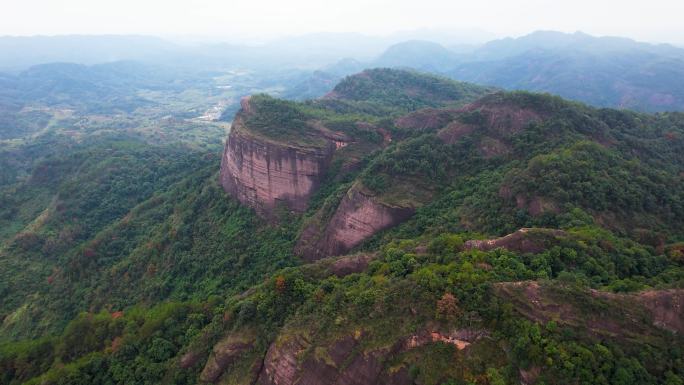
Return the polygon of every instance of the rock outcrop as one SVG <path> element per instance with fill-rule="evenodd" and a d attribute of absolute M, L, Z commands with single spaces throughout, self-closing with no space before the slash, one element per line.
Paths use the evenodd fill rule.
<path fill-rule="evenodd" d="M 476 249 L 486 251 L 502 248 L 512 251 L 522 253 L 539 253 L 558 243 L 558 239 L 567 235 L 567 233 L 561 230 L 540 228 L 522 228 L 515 232 L 499 238 L 484 240 L 467 240 L 463 246 L 467 249 Z"/>
<path fill-rule="evenodd" d="M 395 120 L 395 124 L 398 128 L 406 130 L 427 131 L 433 131 L 442 128 L 455 119 L 461 111 L 457 109 L 440 108 L 442 109 L 432 108 L 426 108 L 410 113 Z"/>
<path fill-rule="evenodd" d="M 276 342 L 271 345 L 265 356 L 263 366 L 258 378 L 257 383 L 263 385 L 281 385 L 294 384 L 298 376 L 299 364 L 299 357 L 308 345 L 308 341 L 298 336 L 286 341 Z"/>
<path fill-rule="evenodd" d="M 409 350 L 432 343 L 440 342 L 453 345 L 459 350 L 463 350 L 476 341 L 488 335 L 488 333 L 482 330 L 470 329 L 459 329 L 445 333 L 435 330 L 425 330 L 409 337 L 404 343 L 403 350 Z"/>
<path fill-rule="evenodd" d="M 256 339 L 252 333 L 247 333 L 237 334 L 237 333 L 227 337 L 214 346 L 212 353 L 207 362 L 200 376 L 200 380 L 204 382 L 216 382 L 230 365 L 239 359 L 246 352 L 253 348 Z"/>
<path fill-rule="evenodd" d="M 664 330 L 674 333 L 684 334 L 684 289 L 650 290 L 632 294 L 615 293 L 591 289 L 583 293 L 555 286 L 541 284 L 535 281 L 521 281 L 519 282 L 504 282 L 494 285 L 494 291 L 497 295 L 507 299 L 521 315 L 535 322 L 544 323 L 553 320 L 585 330 L 594 335 L 609 336 L 618 339 L 629 339 L 635 335 L 643 335 L 668 337 Z M 593 314 L 587 317 L 587 308 L 581 308 L 589 303 L 593 304 L 591 309 L 598 307 L 603 309 L 601 313 Z M 574 300 L 567 300 L 570 295 Z"/>
<path fill-rule="evenodd" d="M 242 108 L 235 117 L 225 148 L 221 163 L 220 182 L 226 192 L 244 204 L 254 209 L 261 217 L 274 218 L 275 210 L 280 206 L 290 211 L 303 212 L 307 207 L 309 198 L 317 188 L 331 161 L 334 151 L 345 143 L 341 138 L 321 133 L 318 141 L 321 145 L 306 146 L 276 141 L 250 131 L 245 122 L 248 115 L 255 113 L 247 98 L 242 101 Z"/>
<path fill-rule="evenodd" d="M 369 264 L 377 255 L 372 254 L 357 254 L 338 258 L 329 265 L 329 272 L 339 277 L 343 277 L 350 274 L 359 273 L 365 270 Z"/>
<path fill-rule="evenodd" d="M 374 196 L 366 192 L 359 186 L 355 184 L 343 198 L 332 217 L 322 230 L 318 222 L 312 223 L 303 230 L 295 250 L 297 254 L 310 261 L 330 256 L 342 255 L 360 244 L 378 232 L 394 226 L 413 216 L 414 209 L 410 207 L 392 206 L 381 201 Z"/>
<path fill-rule="evenodd" d="M 316 385 L 320 384 L 343 385 L 368 385 L 372 384 L 389 385 L 408 385 L 413 383 L 406 366 L 387 365 L 402 353 L 433 343 L 444 343 L 453 345 L 459 350 L 466 349 L 469 345 L 486 336 L 487 332 L 476 330 L 456 330 L 446 333 L 430 329 L 426 329 L 417 334 L 402 338 L 389 346 L 365 351 L 362 347 L 363 334 L 349 335 L 336 340 L 324 347 L 314 345 L 301 335 L 291 336 L 284 340 L 274 342 L 270 347 L 265 357 L 262 370 L 257 380 L 258 385 Z"/>
<path fill-rule="evenodd" d="M 669 290 L 651 290 L 639 293 L 637 297 L 639 302 L 651 313 L 654 325 L 680 334 L 684 334 L 684 290 L 680 289 L 671 289 Z"/>

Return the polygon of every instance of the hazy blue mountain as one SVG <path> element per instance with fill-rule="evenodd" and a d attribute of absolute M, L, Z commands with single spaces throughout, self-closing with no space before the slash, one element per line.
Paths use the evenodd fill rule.
<path fill-rule="evenodd" d="M 671 57 L 684 57 L 684 50 L 667 44 L 658 45 L 635 41 L 627 38 L 606 36 L 602 37 L 595 37 L 582 32 L 576 32 L 571 34 L 554 31 L 537 31 L 518 38 L 508 38 L 490 41 L 479 48 L 473 53 L 473 60 L 493 60 L 506 58 L 519 55 L 532 50 L 545 50 L 562 52 L 571 51 L 577 51 L 586 53 L 603 54 L 632 53 L 638 52 Z"/>
<path fill-rule="evenodd" d="M 285 98 L 299 100 L 314 99 L 322 96 L 329 92 L 340 81 L 340 76 L 328 72 L 320 71 L 316 71 L 311 74 L 306 74 L 300 79 L 296 81 L 282 93 L 279 95 Z"/>
<path fill-rule="evenodd" d="M 582 33 L 564 34 L 553 32 L 537 32 L 521 38 L 499 40 L 487 44 L 475 52 L 469 61 L 458 64 L 449 75 L 457 79 L 506 88 L 548 92 L 603 107 L 627 108 L 644 111 L 684 110 L 684 50 L 668 45 L 653 45 L 622 38 L 606 37 L 597 38 Z"/>
<path fill-rule="evenodd" d="M 352 58 L 344 58 L 335 63 L 327 66 L 322 69 L 325 72 L 337 75 L 341 77 L 351 74 L 359 72 L 365 68 L 368 64 Z"/>
<path fill-rule="evenodd" d="M 684 110 L 684 49 L 665 44 L 655 45 L 618 37 L 595 37 L 579 32 L 571 34 L 549 31 L 538 31 L 522 37 L 495 40 L 473 49 L 461 46 L 453 50 L 432 42 L 407 42 L 394 45 L 372 62 L 371 66 L 406 67 L 442 73 L 455 79 L 504 88 L 547 92 L 602 107 L 626 108 L 644 111 Z"/>
<path fill-rule="evenodd" d="M 458 62 L 463 59 L 454 52 L 437 43 L 426 41 L 408 41 L 393 45 L 389 48 L 373 62 L 373 66 L 396 67 L 409 67 L 421 70 L 436 72 L 441 72 L 453 68 L 454 63 Z"/>
<path fill-rule="evenodd" d="M 0 71 L 17 71 L 38 64 L 57 62 L 71 62 L 85 64 L 91 64 L 116 61 L 148 58 L 178 50 L 177 46 L 160 38 L 147 36 L 109 35 L 92 36 L 78 35 L 67 35 L 63 36 L 0 37 Z"/>
<path fill-rule="evenodd" d="M 32 65 L 65 62 L 84 64 L 100 64 L 123 60 L 170 68 L 183 74 L 159 79 L 159 70 L 137 72 L 132 69 L 101 67 L 87 70 L 84 79 L 78 79 L 65 67 L 34 68 L 19 76 L 19 80 L 0 79 L 5 88 L 0 94 L 5 111 L 18 86 L 9 84 L 16 81 L 29 85 L 26 92 L 36 87 L 45 95 L 46 87 L 78 89 L 79 82 L 90 81 L 103 92 L 112 85 L 102 71 L 110 71 L 115 84 L 126 77 L 125 85 L 136 79 L 148 82 L 156 78 L 158 84 L 173 84 L 175 79 L 195 79 L 198 73 L 205 80 L 229 70 L 251 71 L 255 85 L 286 98 L 304 98 L 322 96 L 338 80 L 347 75 L 372 67 L 410 68 L 439 73 L 456 79 L 505 88 L 546 92 L 604 107 L 628 108 L 643 111 L 683 110 L 684 49 L 665 44 L 655 45 L 618 37 L 595 37 L 579 32 L 569 34 L 551 31 L 538 31 L 522 37 L 494 40 L 480 46 L 465 45 L 456 38 L 450 45 L 423 40 L 396 41 L 404 37 L 418 36 L 418 32 L 382 37 L 343 33 L 311 34 L 286 38 L 259 45 L 236 43 L 196 43 L 192 45 L 175 44 L 158 38 L 139 36 L 0 37 L 0 72 L 21 73 Z M 30 85 L 33 78 L 47 77 L 48 82 Z M 49 68 L 59 80 L 40 74 Z M 93 94 L 84 93 L 86 99 Z"/>

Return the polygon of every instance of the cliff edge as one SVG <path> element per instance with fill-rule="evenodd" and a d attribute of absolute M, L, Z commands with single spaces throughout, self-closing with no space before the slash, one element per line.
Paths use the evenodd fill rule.
<path fill-rule="evenodd" d="M 242 107 L 235 117 L 225 148 L 221 163 L 220 182 L 226 192 L 242 203 L 254 209 L 259 215 L 268 219 L 274 219 L 279 208 L 301 213 L 307 208 L 309 198 L 317 188 L 330 163 L 335 149 L 345 141 L 343 135 L 322 132 L 309 125 L 305 120 L 299 123 L 304 126 L 297 128 L 304 133 L 303 140 L 293 141 L 280 141 L 276 136 L 260 127 L 256 130 L 251 124 L 253 115 L 265 113 L 248 98 L 242 100 Z"/>

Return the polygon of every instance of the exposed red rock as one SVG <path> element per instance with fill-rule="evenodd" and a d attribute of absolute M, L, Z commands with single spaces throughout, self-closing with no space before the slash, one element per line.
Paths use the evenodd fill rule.
<path fill-rule="evenodd" d="M 485 331 L 472 329 L 458 329 L 446 333 L 435 330 L 426 330 L 411 336 L 406 339 L 403 345 L 403 350 L 409 350 L 431 343 L 440 342 L 453 345 L 459 350 L 463 350 L 476 341 L 488 335 Z"/>
<path fill-rule="evenodd" d="M 480 141 L 479 151 L 482 156 L 486 158 L 491 158 L 507 154 L 511 152 L 510 147 L 502 141 L 496 138 L 485 137 Z"/>
<path fill-rule="evenodd" d="M 184 369 L 187 369 L 193 366 L 198 362 L 202 355 L 201 353 L 193 351 L 189 351 L 181 357 L 180 362 L 180 367 Z"/>
<path fill-rule="evenodd" d="M 299 364 L 298 357 L 304 350 L 308 346 L 308 342 L 301 337 L 296 337 L 286 341 L 278 343 L 278 341 L 274 342 L 269 348 L 264 359 L 263 367 L 258 378 L 258 384 L 265 385 L 286 385 L 295 384 L 297 377 Z"/>
<path fill-rule="evenodd" d="M 223 340 L 214 346 L 212 353 L 207 362 L 200 376 L 201 381 L 206 382 L 216 382 L 228 367 L 247 351 L 253 348 L 255 340 L 250 333 L 237 333 L 227 337 Z"/>
<path fill-rule="evenodd" d="M 650 311 L 653 317 L 653 323 L 658 326 L 684 335 L 684 290 L 680 289 L 673 289 L 671 290 L 652 290 L 643 292 L 638 295 L 639 302 Z"/>
<path fill-rule="evenodd" d="M 544 251 L 553 244 L 556 239 L 568 235 L 564 231 L 555 229 L 533 228 L 523 228 L 515 232 L 499 238 L 484 240 L 467 240 L 463 246 L 467 249 L 477 249 L 485 251 L 493 250 L 499 248 L 504 248 L 513 251 L 523 253 L 538 253 Z"/>
<path fill-rule="evenodd" d="M 110 348 L 112 352 L 117 352 L 120 348 L 123 342 L 123 338 L 121 336 L 117 336 L 112 340 Z"/>
<path fill-rule="evenodd" d="M 263 385 L 317 385 L 321 384 L 342 385 L 369 385 L 373 384 L 390 385 L 408 385 L 413 383 L 405 367 L 389 371 L 386 363 L 401 353 L 430 343 L 445 342 L 457 345 L 454 341 L 469 343 L 456 337 L 462 337 L 472 342 L 481 337 L 484 333 L 471 331 L 457 331 L 447 334 L 426 331 L 399 341 L 392 346 L 368 351 L 359 351 L 360 341 L 356 336 L 346 336 L 335 341 L 325 348 L 319 347 L 315 348 L 302 336 L 291 337 L 285 341 L 276 341 L 270 347 L 264 361 L 264 365 L 256 383 Z"/>
<path fill-rule="evenodd" d="M 438 133 L 438 137 L 444 141 L 444 142 L 449 144 L 457 142 L 460 138 L 471 133 L 478 128 L 474 125 L 465 123 L 458 121 L 453 121 L 442 130 Z"/>
<path fill-rule="evenodd" d="M 676 244 L 670 245 L 666 247 L 666 253 L 671 260 L 684 265 L 684 243 L 678 243 Z"/>
<path fill-rule="evenodd" d="M 526 385 L 531 385 L 536 384 L 538 378 L 541 373 L 541 367 L 537 366 L 533 366 L 525 370 L 523 369 L 519 369 L 521 384 Z"/>
<path fill-rule="evenodd" d="M 453 109 L 446 109 L 426 108 L 411 113 L 399 118 L 395 122 L 396 126 L 403 129 L 422 130 L 436 130 L 445 126 L 457 116 L 459 110 Z"/>
<path fill-rule="evenodd" d="M 505 296 L 523 316 L 537 322 L 544 323 L 553 320 L 580 327 L 595 335 L 628 338 L 633 335 L 662 335 L 662 329 L 677 333 L 684 333 L 684 289 L 650 290 L 634 294 L 620 294 L 596 290 L 588 290 L 585 295 L 593 297 L 606 309 L 604 312 L 588 315 L 579 310 L 574 303 L 562 300 L 552 288 L 546 287 L 534 281 L 500 283 L 495 285 L 495 292 L 499 295 Z"/>
<path fill-rule="evenodd" d="M 319 184 L 322 177 L 329 165 L 335 150 L 342 147 L 344 142 L 340 137 L 327 138 L 320 134 L 327 144 L 322 147 L 305 147 L 275 142 L 250 133 L 244 122 L 244 115 L 250 112 L 249 102 L 243 102 L 243 108 L 236 116 L 226 144 L 221 164 L 220 181 L 225 191 L 244 204 L 255 209 L 257 213 L 263 217 L 272 218 L 276 208 L 281 206 L 296 212 L 302 212 L 307 208 L 308 200 Z"/>
<path fill-rule="evenodd" d="M 460 119 L 456 117 L 438 133 L 439 137 L 447 143 L 454 143 L 464 136 L 469 134 L 478 129 L 485 129 L 490 137 L 488 143 L 482 143 L 480 150 L 484 156 L 489 157 L 502 154 L 508 151 L 507 146 L 503 140 L 512 134 L 520 131 L 530 124 L 543 121 L 543 115 L 532 109 L 522 108 L 511 103 L 491 103 L 487 98 L 468 105 L 457 111 L 462 115 Z M 467 118 L 468 114 L 478 114 L 478 118 L 471 122 L 472 118 Z"/>
<path fill-rule="evenodd" d="M 531 123 L 540 122 L 543 120 L 544 116 L 538 112 L 530 108 L 525 108 L 512 103 L 491 103 L 485 98 L 466 106 L 461 110 L 464 112 L 472 112 L 477 111 L 483 116 L 486 127 L 502 135 L 508 135 L 522 130 Z"/>
<path fill-rule="evenodd" d="M 347 275 L 364 271 L 368 266 L 371 261 L 375 258 L 375 254 L 354 254 L 356 255 L 345 256 L 337 259 L 331 263 L 328 267 L 329 272 L 339 277 L 342 277 Z"/>
<path fill-rule="evenodd" d="M 123 311 L 117 311 L 110 314 L 113 319 L 117 319 L 123 317 Z"/>
<path fill-rule="evenodd" d="M 324 258 L 303 267 L 311 276 L 321 279 L 334 275 L 341 278 L 351 274 L 358 273 L 365 271 L 369 265 L 378 255 L 377 253 L 358 253 L 349 255 Z"/>
<path fill-rule="evenodd" d="M 331 256 L 342 255 L 372 236 L 378 232 L 394 226 L 404 221 L 413 215 L 415 209 L 407 207 L 400 207 L 390 206 L 380 201 L 370 194 L 363 192 L 359 186 L 353 186 L 343 198 L 334 214 L 322 231 L 317 222 L 309 225 L 302 233 L 295 249 L 296 253 L 309 261 Z"/>

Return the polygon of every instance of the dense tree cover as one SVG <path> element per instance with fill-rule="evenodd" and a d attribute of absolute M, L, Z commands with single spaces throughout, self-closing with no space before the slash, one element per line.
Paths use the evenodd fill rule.
<path fill-rule="evenodd" d="M 57 338 L 42 339 L 23 344 L 6 344 L 0 347 L 0 367 L 2 371 L 2 383 L 20 383 L 37 384 L 42 383 L 65 384 L 122 384 L 126 383 L 153 384 L 164 382 L 177 384 L 194 383 L 195 371 L 172 373 L 167 370 L 182 347 L 199 340 L 208 344 L 216 338 L 207 331 L 220 323 L 220 316 L 212 313 L 212 304 L 168 303 L 149 309 L 133 308 L 125 313 L 113 313 L 81 314 L 68 324 L 62 335 Z M 199 337 L 203 328 L 205 334 Z"/>
<path fill-rule="evenodd" d="M 361 178 L 365 186 L 378 194 L 392 189 L 392 178 L 397 176 L 414 177 L 424 180 L 426 184 L 434 188 L 441 187 L 448 179 L 450 171 L 454 165 L 453 157 L 449 156 L 449 147 L 433 135 L 426 135 L 407 140 L 396 145 L 374 158 L 364 172 Z"/>
<path fill-rule="evenodd" d="M 311 130 L 307 123 L 311 116 L 307 114 L 299 108 L 298 103 L 290 101 L 275 98 L 265 94 L 250 96 L 250 106 L 253 110 L 247 116 L 245 124 L 257 132 L 261 132 L 268 136 L 273 136 L 281 139 L 296 135 L 307 135 Z"/>
<path fill-rule="evenodd" d="M 42 194 L 39 182 L 41 176 L 71 176 L 60 182 L 55 196 L 48 196 L 42 222 L 30 231 L 24 230 L 13 238 L 3 253 L 3 280 L 2 285 L 4 318 L 14 311 L 3 326 L 8 336 L 57 329 L 81 310 L 94 307 L 118 310 L 142 302 L 152 303 L 169 298 L 184 300 L 243 290 L 259 280 L 266 272 L 294 263 L 291 252 L 294 228 L 263 228 L 250 211 L 227 199 L 216 182 L 217 154 L 149 147 L 121 146 L 114 144 L 112 148 L 91 148 L 86 152 L 48 161 L 37 169 L 29 184 L 23 187 L 25 204 L 32 205 L 31 194 Z M 26 303 L 26 295 L 34 290 L 41 295 Z M 9 206 L 23 210 L 20 202 Z M 18 313 L 16 307 L 23 303 L 25 307 Z M 70 172 L 69 166 L 79 171 L 75 174 Z M 163 159 L 154 159 L 163 153 Z"/>
<path fill-rule="evenodd" d="M 382 247 L 379 256 L 365 272 L 341 278 L 326 275 L 323 265 L 317 264 L 281 270 L 247 294 L 230 298 L 225 303 L 216 298 L 203 304 L 170 304 L 146 310 L 138 308 L 119 314 L 83 314 L 70 323 L 61 336 L 50 340 L 8 344 L 2 347 L 2 364 L 10 374 L 6 379 L 26 379 L 49 370 L 39 378 L 41 383 L 70 384 L 91 381 L 106 383 L 194 383 L 211 346 L 223 333 L 251 329 L 257 330 L 257 351 L 264 351 L 277 333 L 295 333 L 307 328 L 316 346 L 326 346 L 340 336 L 362 328 L 364 335 L 362 349 L 368 351 L 382 347 L 433 322 L 445 328 L 463 327 L 487 330 L 492 333 L 466 356 L 457 354 L 451 345 L 433 345 L 402 355 L 399 361 L 411 369 L 412 376 L 421 384 L 459 383 L 464 377 L 481 384 L 518 382 L 518 370 L 540 370 L 540 383 L 567 384 L 586 382 L 611 384 L 678 383 L 682 377 L 681 337 L 653 328 L 642 339 L 629 333 L 644 333 L 645 321 L 638 316 L 639 306 L 631 302 L 619 302 L 590 295 L 580 280 L 564 276 L 563 272 L 580 271 L 579 275 L 589 274 L 592 268 L 578 256 L 589 241 L 599 243 L 612 236 L 583 230 L 572 234 L 561 247 L 538 255 L 520 255 L 499 249 L 491 252 L 465 251 L 459 235 L 451 234 L 393 241 Z M 548 299 L 586 315 L 539 324 L 521 317 L 515 308 L 527 302 L 525 291 L 499 283 L 552 277 L 547 273 L 555 270 L 556 281 L 543 281 L 538 291 Z M 601 322 L 617 322 L 625 332 L 616 335 L 600 327 Z M 197 355 L 199 364 L 181 367 L 178 361 L 191 352 Z M 626 253 L 631 244 L 615 244 L 610 249 L 617 255 Z M 586 322 L 594 322 L 594 333 L 588 333 Z M 415 252 L 427 242 L 427 251 Z M 615 276 L 607 282 L 620 281 Z M 76 333 L 83 338 L 71 339 Z M 237 363 L 234 370 L 244 367 Z"/>
<path fill-rule="evenodd" d="M 330 273 L 325 262 L 304 265 L 291 253 L 303 219 L 285 212 L 279 222 L 269 225 L 225 195 L 217 183 L 218 151 L 196 146 L 144 145 L 134 140 L 115 140 L 51 153 L 27 169 L 28 176 L 2 189 L 0 266 L 1 270 L 0 384 L 115 384 L 144 383 L 195 384 L 215 342 L 228 335 L 255 335 L 255 347 L 227 369 L 227 378 L 248 379 L 252 360 L 259 360 L 276 337 L 293 338 L 303 333 L 312 346 L 305 354 L 315 354 L 344 335 L 363 335 L 358 354 L 392 346 L 399 340 L 427 328 L 480 330 L 487 335 L 463 352 L 449 344 L 435 343 L 402 353 L 387 365 L 405 368 L 418 385 L 520 383 L 521 372 L 535 374 L 538 384 L 681 384 L 684 379 L 682 337 L 653 325 L 641 303 L 626 295 L 635 291 L 684 287 L 682 202 L 683 120 L 679 114 L 647 115 L 590 108 L 547 95 L 500 93 L 483 98 L 480 110 L 459 113 L 454 120 L 474 129 L 446 145 L 439 130 L 398 129 L 392 119 L 401 111 L 427 105 L 418 98 L 401 105 L 407 93 L 391 91 L 425 87 L 418 95 L 443 105 L 451 98 L 471 97 L 436 78 L 383 70 L 370 73 L 389 84 L 388 94 L 366 87 L 367 76 L 347 81 L 361 82 L 358 99 L 301 103 L 280 101 L 261 94 L 253 97 L 258 114 L 247 126 L 269 136 L 307 132 L 309 121 L 318 121 L 359 141 L 340 151 L 303 217 L 327 221 L 348 189 L 360 185 L 386 201 L 399 197 L 417 209 L 413 219 L 377 236 L 359 248 L 376 256 L 365 271 L 341 277 Z M 465 241 L 503 235 L 524 227 L 548 227 L 564 230 L 544 242 L 544 251 L 527 253 L 498 249 L 485 252 L 466 248 Z M 490 124 L 492 114 L 507 109 L 529 109 L 542 117 L 514 131 Z M 562 316 L 530 303 L 554 304 Z M 390 143 L 378 128 L 394 136 Z M 488 151 L 494 142 L 503 151 Z"/>
<path fill-rule="evenodd" d="M 9 249 L 28 258 L 39 258 L 53 261 L 59 258 L 65 250 L 93 236 L 114 220 L 121 217 L 137 204 L 149 198 L 161 187 L 179 180 L 184 170 L 199 161 L 193 152 L 178 148 L 168 147 L 162 148 L 145 146 L 140 143 L 124 141 L 103 141 L 100 145 L 71 148 L 73 152 L 49 154 L 34 166 L 32 174 L 24 182 L 9 186 L 1 192 L 2 207 L 3 237 L 14 236 L 15 242 L 8 242 Z M 27 228 L 21 228 L 33 220 L 33 224 Z"/>
<path fill-rule="evenodd" d="M 373 104 L 386 105 L 407 112 L 426 107 L 436 107 L 448 104 L 464 104 L 475 99 L 485 93 L 492 90 L 475 85 L 453 81 L 446 78 L 409 71 L 386 69 L 369 69 L 359 74 L 347 77 L 335 86 L 331 95 L 336 98 L 352 101 L 361 101 Z"/>
<path fill-rule="evenodd" d="M 388 69 L 374 69 L 348 77 L 338 84 L 329 96 L 321 99 L 304 102 L 296 102 L 274 98 L 265 94 L 254 95 L 250 97 L 251 112 L 247 115 L 245 123 L 251 129 L 268 137 L 278 140 L 292 140 L 296 138 L 305 143 L 312 132 L 312 121 L 321 121 L 327 127 L 347 133 L 359 140 L 371 139 L 376 141 L 380 139 L 375 131 L 361 130 L 353 124 L 360 121 L 378 124 L 388 129 L 392 128 L 390 117 L 395 117 L 408 112 L 427 107 L 460 106 L 492 91 L 493 89 L 455 81 L 431 75 L 409 71 Z"/>
<path fill-rule="evenodd" d="M 459 82 L 436 76 L 412 71 L 383 68 L 367 70 L 359 74 L 346 77 L 326 97 L 316 100 L 305 102 L 306 105 L 320 112 L 321 110 L 341 114 L 361 114 L 366 116 L 364 120 L 383 119 L 390 117 L 396 117 L 421 108 L 434 107 L 459 107 L 495 90 L 494 88 L 485 87 Z"/>
<path fill-rule="evenodd" d="M 480 102 L 485 108 L 459 116 L 456 120 L 476 128 L 448 146 L 432 133 L 417 132 L 409 139 L 394 144 L 373 159 L 360 178 L 367 187 L 379 193 L 406 185 L 414 186 L 422 184 L 440 188 L 445 192 L 419 210 L 415 218 L 404 227 L 419 232 L 426 231 L 428 227 L 459 231 L 469 230 L 501 235 L 512 232 L 518 228 L 539 226 L 558 227 L 569 221 L 574 212 L 586 212 L 593 221 L 627 236 L 638 238 L 647 233 L 651 239 L 661 238 L 660 243 L 678 241 L 684 229 L 681 212 L 684 193 L 681 172 L 683 159 L 680 154 L 684 129 L 680 114 L 653 116 L 593 109 L 554 97 L 519 92 L 510 94 L 495 94 L 486 97 Z M 495 113 L 512 107 L 532 110 L 545 118 L 518 131 L 503 131 L 487 122 Z M 492 142 L 501 150 L 491 154 L 487 152 Z M 657 241 L 648 244 L 659 246 Z"/>

